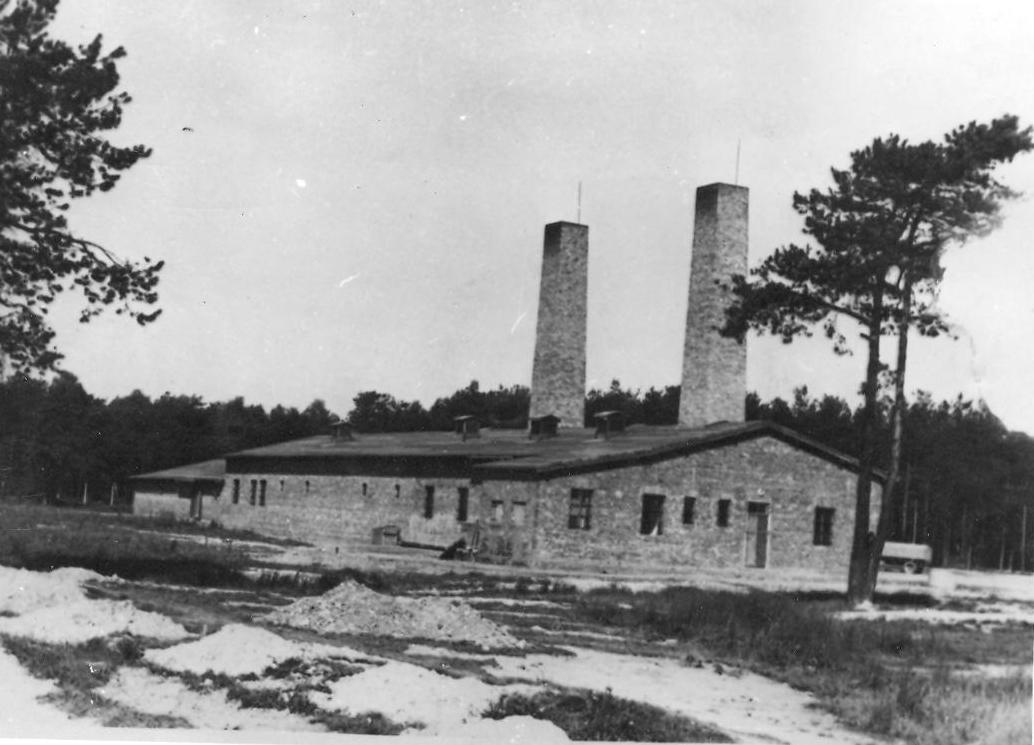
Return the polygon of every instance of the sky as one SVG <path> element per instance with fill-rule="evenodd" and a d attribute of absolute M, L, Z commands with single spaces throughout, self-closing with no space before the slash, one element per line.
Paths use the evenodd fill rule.
<path fill-rule="evenodd" d="M 850 152 L 892 132 L 914 141 L 937 138 L 961 123 L 1012 113 L 1034 125 L 1034 4 L 1022 2 L 631 2 L 624 0 L 536 2 L 205 0 L 64 0 L 52 34 L 79 44 L 102 32 L 106 47 L 125 46 L 121 86 L 134 97 L 113 142 L 149 144 L 154 154 L 128 172 L 115 190 L 76 203 L 69 216 L 74 230 L 125 258 L 164 258 L 160 320 L 144 328 L 112 313 L 81 326 L 76 296 L 67 296 L 51 314 L 64 364 L 92 394 L 108 399 L 139 390 L 301 407 L 318 398 L 344 416 L 358 391 L 377 390 L 427 405 L 476 379 L 483 388 L 530 383 L 543 225 L 577 219 L 589 226 L 588 386 L 660 387 L 680 382 L 695 189 L 712 181 L 736 182 L 750 188 L 750 258 L 753 265 L 778 246 L 803 239 L 792 193 L 830 185 L 829 168 L 847 166 Z M 1034 401 L 1028 383 L 1034 364 L 1034 247 L 1034 200 L 1010 203 L 1000 231 L 948 251 L 939 305 L 954 325 L 956 339 L 914 341 L 906 387 L 941 399 L 982 398 L 1009 428 L 1034 433 Z M 836 357 L 824 338 L 792 343 L 754 336 L 749 340 L 747 387 L 765 398 L 790 396 L 797 385 L 856 401 L 865 356 Z M 1034 154 L 999 169 L 1001 181 L 1034 196 Z"/>

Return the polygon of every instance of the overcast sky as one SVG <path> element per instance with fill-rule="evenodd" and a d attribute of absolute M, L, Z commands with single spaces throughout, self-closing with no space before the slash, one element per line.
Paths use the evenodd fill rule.
<path fill-rule="evenodd" d="M 752 262 L 800 235 L 801 221 L 790 205 L 793 191 L 829 185 L 829 166 L 846 166 L 849 152 L 893 131 L 914 140 L 937 138 L 957 124 L 1013 113 L 1034 124 L 1034 4 L 1019 2 L 474 2 L 367 2 L 64 0 L 54 34 L 82 42 L 97 34 L 129 51 L 120 64 L 124 88 L 135 98 L 115 139 L 155 148 L 113 191 L 79 203 L 70 215 L 74 229 L 125 257 L 163 257 L 162 319 L 145 329 L 114 315 L 79 326 L 74 303 L 64 303 L 54 318 L 65 366 L 94 394 L 108 399 L 131 392 L 196 394 L 211 402 L 241 395 L 254 404 L 304 406 L 318 397 L 343 416 L 357 391 L 375 389 L 426 404 L 476 379 L 485 387 L 530 382 L 543 224 L 578 218 L 578 183 L 582 183 L 581 221 L 590 226 L 588 385 L 647 387 L 679 382 L 695 187 L 736 178 L 736 152 L 740 143 L 739 183 L 750 188 Z M 915 344 L 907 388 L 930 390 L 936 398 L 983 397 L 1008 426 L 1034 434 L 1034 301 L 1029 291 L 1034 275 L 1034 200 L 1011 204 L 1001 231 L 949 253 L 941 303 L 958 327 L 958 339 Z M 753 337 L 749 346 L 748 387 L 766 398 L 790 395 L 795 385 L 855 399 L 864 364 L 862 354 L 838 360 L 824 340 L 790 345 Z M 1008 184 L 1034 195 L 1034 155 L 999 172 Z"/>

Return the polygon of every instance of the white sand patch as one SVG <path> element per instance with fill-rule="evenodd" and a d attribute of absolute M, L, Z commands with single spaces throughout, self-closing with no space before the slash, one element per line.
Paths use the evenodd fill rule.
<path fill-rule="evenodd" d="M 489 604 L 497 604 L 507 606 L 547 607 L 558 608 L 567 608 L 569 604 L 554 602 L 556 601 L 526 598 L 497 597 L 485 596 L 467 596 L 463 598 L 465 602 L 472 605 Z"/>
<path fill-rule="evenodd" d="M 148 637 L 163 640 L 178 640 L 190 635 L 184 628 L 161 614 L 139 610 L 130 601 L 88 600 L 81 598 L 66 605 L 40 607 L 13 618 L 0 618 L 0 633 L 29 637 L 42 642 L 79 644 L 95 638 L 118 633 L 128 633 L 140 637 Z"/>
<path fill-rule="evenodd" d="M 74 719 L 55 706 L 39 701 L 39 697 L 55 692 L 56 687 L 53 683 L 32 677 L 18 662 L 14 656 L 0 648 L 0 731 L 0 738 L 45 737 L 72 737 L 79 739 L 87 736 L 101 738 L 105 729 L 99 723 L 91 719 Z"/>
<path fill-rule="evenodd" d="M 511 716 L 500 720 L 480 719 L 463 724 L 440 734 L 447 738 L 468 738 L 484 743 L 508 743 L 509 745 L 561 743 L 571 742 L 565 732 L 553 723 L 527 716 Z"/>
<path fill-rule="evenodd" d="M 408 598 L 380 594 L 349 579 L 321 596 L 302 598 L 288 606 L 276 610 L 264 617 L 268 622 L 313 630 L 322 633 L 365 633 L 385 636 L 471 642 L 483 648 L 502 647 L 523 647 L 524 643 L 499 626 L 486 619 L 468 605 L 458 600 L 433 597 Z"/>
<path fill-rule="evenodd" d="M 283 711 L 240 707 L 237 703 L 228 700 L 224 691 L 219 690 L 203 693 L 190 690 L 177 680 L 163 678 L 141 668 L 122 668 L 99 692 L 105 697 L 143 713 L 181 717 L 197 728 L 219 730 L 326 731 L 322 726 L 311 723 L 308 719 Z"/>
<path fill-rule="evenodd" d="M 207 671 L 234 676 L 260 673 L 267 668 L 288 659 L 297 658 L 309 660 L 324 657 L 336 657 L 372 659 L 371 657 L 351 648 L 328 645 L 302 643 L 288 640 L 268 630 L 239 624 L 229 624 L 217 632 L 198 640 L 159 650 L 148 650 L 144 656 L 146 660 L 168 670 L 201 674 Z"/>
<path fill-rule="evenodd" d="M 102 581 L 107 579 L 94 572 L 79 568 L 63 568 L 47 573 L 4 567 L 0 567 L 0 612 L 19 614 L 38 608 L 65 604 L 78 601 L 85 597 L 81 585 L 85 580 Z"/>
<path fill-rule="evenodd" d="M 474 678 L 450 678 L 412 664 L 390 661 L 384 665 L 330 683 L 330 694 L 312 693 L 308 695 L 314 704 L 328 710 L 342 710 L 354 715 L 377 711 L 397 723 L 423 723 L 424 729 L 412 731 L 408 734 L 440 735 L 464 724 L 479 719 L 481 712 L 503 695 L 517 692 L 532 693 L 536 687 L 526 685 L 492 686 Z"/>
<path fill-rule="evenodd" d="M 831 715 L 814 708 L 816 698 L 755 674 L 720 675 L 710 668 L 691 668 L 669 658 L 646 658 L 573 648 L 574 657 L 555 657 L 547 655 L 531 655 L 525 658 L 496 657 L 501 670 L 497 675 L 602 691 L 610 688 L 614 695 L 658 706 L 714 726 L 736 736 L 797 745 L 875 745 L 876 740 L 843 729 Z"/>
<path fill-rule="evenodd" d="M 612 588 L 629 590 L 634 593 L 643 592 L 658 592 L 668 587 L 678 586 L 683 583 L 673 581 L 669 582 L 641 580 L 621 580 L 592 577 L 585 577 L 565 576 L 557 580 L 560 584 L 573 587 L 580 592 L 604 588 L 608 589 Z"/>
<path fill-rule="evenodd" d="M 1034 606 L 1014 603 L 977 604 L 972 610 L 951 610 L 934 607 L 928 608 L 904 608 L 882 609 L 878 607 L 870 607 L 837 613 L 833 616 L 840 620 L 899 620 L 914 621 L 932 624 L 955 625 L 997 626 L 1009 624 L 1034 625 Z"/>
<path fill-rule="evenodd" d="M 605 640 L 624 640 L 622 636 L 584 630 L 554 630 L 544 628 L 538 625 L 534 625 L 528 630 L 548 635 L 561 636 L 569 636 Z"/>
<path fill-rule="evenodd" d="M 420 644 L 410 644 L 404 652 L 405 655 L 420 656 L 429 656 L 482 661 L 490 661 L 495 658 L 490 655 L 481 655 L 462 652 L 440 647 L 436 647 Z"/>

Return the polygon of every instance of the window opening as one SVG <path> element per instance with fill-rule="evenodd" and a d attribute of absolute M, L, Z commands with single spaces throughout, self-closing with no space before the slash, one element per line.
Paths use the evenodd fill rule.
<path fill-rule="evenodd" d="M 814 545 L 828 546 L 832 546 L 832 528 L 835 511 L 833 508 L 815 507 L 813 541 Z"/>
<path fill-rule="evenodd" d="M 526 514 L 527 502 L 515 502 L 512 503 L 511 510 L 511 523 L 515 526 L 524 526 L 526 521 Z"/>
<path fill-rule="evenodd" d="M 467 521 L 468 517 L 469 487 L 458 487 L 457 521 L 462 522 Z"/>
<path fill-rule="evenodd" d="M 232 498 L 232 504 L 238 504 L 240 500 L 240 479 L 233 479 Z"/>
<path fill-rule="evenodd" d="M 249 501 L 251 506 L 255 506 L 257 497 L 257 480 L 250 480 L 250 488 Z"/>
<path fill-rule="evenodd" d="M 434 500 L 435 488 L 432 484 L 425 487 L 424 516 L 427 519 L 431 519 L 434 514 Z"/>
<path fill-rule="evenodd" d="M 642 507 L 640 533 L 644 535 L 661 535 L 663 532 L 663 511 L 665 495 L 657 494 L 642 494 Z"/>
<path fill-rule="evenodd" d="M 267 480 L 261 480 L 259 484 L 259 506 L 264 507 L 266 504 Z"/>
<path fill-rule="evenodd" d="M 591 523 L 591 503 L 593 490 L 589 489 L 578 489 L 576 488 L 571 490 L 568 525 L 569 529 L 574 529 L 589 530 Z"/>
<path fill-rule="evenodd" d="M 695 498 L 691 496 L 687 496 L 683 498 L 682 521 L 682 525 L 691 525 L 694 523 L 695 515 Z"/>
<path fill-rule="evenodd" d="M 717 507 L 717 527 L 729 527 L 730 511 L 731 500 L 727 499 L 719 499 Z"/>

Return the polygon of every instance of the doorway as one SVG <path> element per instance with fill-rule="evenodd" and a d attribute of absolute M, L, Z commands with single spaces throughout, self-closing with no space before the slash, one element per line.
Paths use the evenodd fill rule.
<path fill-rule="evenodd" d="M 748 502 L 747 509 L 748 517 L 745 556 L 747 566 L 762 568 L 767 567 L 767 560 L 769 536 L 769 504 L 760 502 Z"/>

